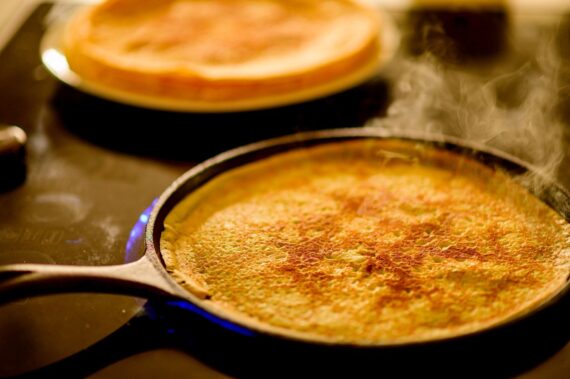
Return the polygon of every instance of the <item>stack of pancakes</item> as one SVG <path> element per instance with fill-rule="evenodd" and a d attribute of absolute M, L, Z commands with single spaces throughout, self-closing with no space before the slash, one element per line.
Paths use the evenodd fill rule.
<path fill-rule="evenodd" d="M 71 68 L 83 78 L 114 88 L 139 94 L 167 98 L 214 102 L 245 100 L 273 96 L 321 85 L 349 74 L 378 60 L 380 19 L 376 12 L 350 0 L 151 0 L 143 2 L 136 0 L 110 0 L 79 13 L 69 24 L 64 34 L 64 49 Z"/>

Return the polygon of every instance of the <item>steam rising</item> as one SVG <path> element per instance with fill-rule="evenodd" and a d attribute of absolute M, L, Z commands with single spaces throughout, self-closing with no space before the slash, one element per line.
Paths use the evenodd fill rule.
<path fill-rule="evenodd" d="M 540 176 L 555 178 L 558 167 L 564 156 L 563 127 L 555 112 L 558 101 L 560 58 L 554 48 L 554 43 L 545 43 L 535 52 L 533 58 L 520 63 L 504 62 L 501 72 L 484 72 L 484 66 L 478 72 L 465 67 L 461 70 L 445 66 L 431 54 L 405 59 L 392 74 L 396 77 L 393 93 L 394 100 L 387 112 L 387 117 L 373 120 L 368 126 L 396 133 L 400 131 L 426 132 L 461 138 L 501 150 L 534 166 L 538 175 L 527 175 L 520 179 L 535 190 L 539 190 Z"/>

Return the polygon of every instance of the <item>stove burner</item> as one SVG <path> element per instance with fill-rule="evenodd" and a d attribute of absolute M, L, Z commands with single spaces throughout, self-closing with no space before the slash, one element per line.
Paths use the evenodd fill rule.
<path fill-rule="evenodd" d="M 158 199 L 156 197 L 152 202 L 140 215 L 130 232 L 128 240 L 126 244 L 125 257 L 125 263 L 136 261 L 138 259 L 144 254 L 144 237 L 145 229 L 149 219 L 150 214 L 156 203 Z"/>

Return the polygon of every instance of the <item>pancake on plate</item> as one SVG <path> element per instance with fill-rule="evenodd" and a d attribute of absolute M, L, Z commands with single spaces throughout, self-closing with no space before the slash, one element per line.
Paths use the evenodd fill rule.
<path fill-rule="evenodd" d="M 333 342 L 364 344 L 396 343 L 445 338 L 472 332 L 495 325 L 522 314 L 547 301 L 565 285 L 570 271 L 570 224 L 554 211 L 500 170 L 488 167 L 468 157 L 418 144 L 393 140 L 361 140 L 327 144 L 283 153 L 224 173 L 202 186 L 175 207 L 167 217 L 161 239 L 161 250 L 168 270 L 190 291 L 215 308 L 249 325 L 290 335 Z"/>
<path fill-rule="evenodd" d="M 380 21 L 377 12 L 355 2 L 346 0 L 149 0 L 109 0 L 78 13 L 68 24 L 63 37 L 63 47 L 71 69 L 85 79 L 117 89 L 150 96 L 210 102 L 239 101 L 283 94 L 317 86 L 336 80 L 375 63 L 378 58 Z"/>

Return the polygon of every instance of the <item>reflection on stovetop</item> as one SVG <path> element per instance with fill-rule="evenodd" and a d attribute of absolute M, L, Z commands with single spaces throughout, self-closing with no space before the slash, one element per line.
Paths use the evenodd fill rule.
<path fill-rule="evenodd" d="M 28 176 L 24 185 L 0 196 L 0 264 L 22 262 L 92 265 L 118 264 L 136 259 L 142 252 L 141 229 L 146 221 L 145 211 L 168 184 L 198 161 L 231 147 L 274 136 L 311 129 L 359 126 L 374 117 L 385 116 L 393 99 L 392 78 L 402 73 L 397 60 L 379 78 L 348 91 L 311 102 L 268 110 L 222 114 L 188 114 L 148 110 L 112 103 L 57 84 L 42 67 L 37 53 L 50 5 L 45 3 L 35 11 L 0 56 L 0 121 L 22 126 L 28 134 Z M 564 130 L 566 141 L 570 141 L 570 14 L 560 17 L 534 15 L 528 19 L 517 18 L 502 9 L 493 9 L 491 13 L 449 12 L 419 9 L 396 16 L 407 44 L 400 54 L 430 54 L 445 68 L 467 71 L 486 80 L 517 69 L 526 64 L 544 30 L 556 32 L 557 53 L 564 64 L 559 69 L 558 117 L 566 126 Z M 128 296 L 90 295 L 61 295 L 26 300 L 0 308 L 0 376 L 21 373 L 57 361 L 89 346 L 109 335 L 119 334 L 144 318 L 139 317 L 143 301 Z M 142 341 L 132 358 L 116 363 L 106 362 L 106 368 L 92 376 L 96 378 L 123 377 L 176 377 L 217 378 L 222 376 L 196 360 L 188 353 L 165 347 L 146 352 Z M 570 370 L 568 358 L 570 349 L 569 345 L 528 377 L 562 378 Z M 517 92 L 523 77 L 499 82 L 497 95 L 505 108 L 517 107 Z M 566 151 L 560 171 L 563 184 L 570 188 L 570 151 Z M 483 27 L 485 34 L 472 41 L 472 30 Z M 162 337 L 156 336 L 152 343 L 160 342 Z"/>
<path fill-rule="evenodd" d="M 231 113 L 181 113 L 144 109 L 115 103 L 80 92 L 70 87 L 61 86 L 57 90 L 53 99 L 53 103 L 63 125 L 74 134 L 86 140 L 109 149 L 142 156 L 188 161 L 198 161 L 234 147 L 260 140 L 306 130 L 342 127 L 354 127 L 364 124 L 369 118 L 384 114 L 387 101 L 388 88 L 385 81 L 378 79 L 339 94 L 305 103 L 270 109 Z"/>

